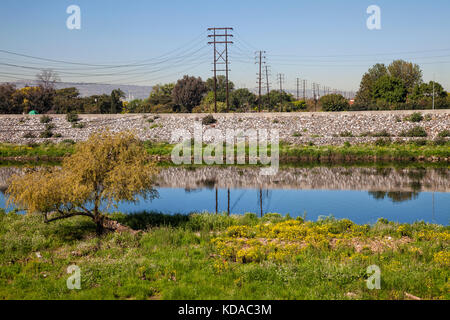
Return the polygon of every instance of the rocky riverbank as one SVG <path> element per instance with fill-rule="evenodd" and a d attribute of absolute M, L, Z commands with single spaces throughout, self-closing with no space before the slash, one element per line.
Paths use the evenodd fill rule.
<path fill-rule="evenodd" d="M 233 129 L 238 131 L 252 129 L 277 129 L 281 140 L 289 143 L 302 144 L 311 142 L 317 145 L 341 145 L 348 141 L 352 144 L 372 142 L 379 138 L 370 135 L 385 131 L 395 140 L 409 140 L 418 138 L 401 137 L 402 131 L 406 131 L 418 126 L 422 127 L 427 133 L 427 139 L 435 139 L 443 130 L 450 130 L 450 110 L 428 110 L 419 112 L 425 117 L 421 122 L 412 122 L 405 119 L 415 111 L 382 111 L 327 113 L 323 112 L 315 113 L 284 113 L 214 114 L 217 123 L 203 126 L 203 130 L 213 127 L 220 130 L 225 134 L 226 130 Z M 177 130 L 186 130 L 193 134 L 195 122 L 200 124 L 205 114 L 119 114 L 115 115 L 80 115 L 79 127 L 73 127 L 72 123 L 68 122 L 65 115 L 49 115 L 52 119 L 50 123 L 53 137 L 47 138 L 40 137 L 47 124 L 41 123 L 39 115 L 0 115 L 0 142 L 19 144 L 40 143 L 46 141 L 58 142 L 69 139 L 75 141 L 85 140 L 93 132 L 107 128 L 113 131 L 133 130 L 140 139 L 162 142 L 172 142 L 172 133 Z"/>

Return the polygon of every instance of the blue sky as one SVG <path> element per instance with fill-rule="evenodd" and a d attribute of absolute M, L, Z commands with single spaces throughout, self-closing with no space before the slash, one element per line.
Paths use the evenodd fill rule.
<path fill-rule="evenodd" d="M 0 81 L 10 81 L 15 77 L 32 78 L 38 68 L 49 67 L 61 70 L 61 79 L 67 81 L 121 83 L 147 85 L 174 81 L 186 73 L 206 78 L 211 76 L 212 48 L 207 46 L 206 28 L 213 26 L 228 26 L 234 28 L 234 43 L 230 49 L 231 70 L 230 79 L 238 86 L 255 87 L 257 68 L 253 60 L 254 50 L 265 50 L 268 64 L 271 69 L 271 85 L 276 86 L 276 73 L 285 73 L 285 88 L 294 88 L 296 77 L 342 90 L 357 90 L 362 74 L 372 65 L 378 62 L 388 63 L 397 57 L 418 63 L 422 68 L 425 82 L 434 78 L 450 91 L 450 0 L 419 1 L 415 0 L 353 0 L 345 1 L 325 0 L 307 1 L 299 0 L 259 1 L 174 0 L 170 1 L 118 0 L 45 0 L 41 1 L 2 0 L 0 4 L 0 49 L 43 58 L 103 65 L 125 64 L 143 60 L 147 63 L 159 64 L 105 71 L 85 66 L 67 65 L 0 53 L 0 62 L 29 67 L 29 69 L 0 65 Z M 81 8 L 81 30 L 69 30 L 66 26 L 66 8 L 73 3 Z M 381 8 L 381 30 L 368 30 L 366 8 L 373 3 Z"/>

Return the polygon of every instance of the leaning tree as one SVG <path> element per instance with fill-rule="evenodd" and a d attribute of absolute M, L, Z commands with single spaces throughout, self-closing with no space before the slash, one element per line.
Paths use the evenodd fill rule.
<path fill-rule="evenodd" d="M 77 144 L 75 153 L 64 160 L 60 168 L 50 168 L 33 170 L 22 175 L 16 175 L 12 177 L 7 193 L 9 197 L 8 202 L 26 210 L 30 214 L 37 213 L 43 215 L 45 223 L 76 216 L 85 216 L 93 219 L 98 234 L 103 233 L 105 229 L 114 230 L 126 228 L 116 222 L 109 219 L 103 210 L 120 201 L 138 202 L 139 197 L 152 198 L 156 196 L 156 191 L 152 188 L 153 178 L 157 171 L 154 163 L 149 162 L 142 144 L 132 132 L 123 132 L 115 134 L 109 131 L 105 131 L 92 134 L 87 141 Z"/>

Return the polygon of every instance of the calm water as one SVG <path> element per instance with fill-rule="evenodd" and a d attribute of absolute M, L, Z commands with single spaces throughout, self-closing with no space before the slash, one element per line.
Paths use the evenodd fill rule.
<path fill-rule="evenodd" d="M 450 223 L 450 186 L 449 182 L 450 172 L 447 168 L 439 169 L 386 169 L 364 168 L 296 168 L 282 169 L 275 177 L 260 177 L 257 170 L 233 167 L 219 168 L 215 167 L 187 168 L 174 167 L 163 170 L 157 180 L 157 190 L 159 195 L 157 199 L 141 201 L 137 204 L 119 203 L 119 210 L 124 212 L 151 211 L 158 211 L 166 213 L 215 212 L 217 207 L 219 212 L 230 212 L 234 214 L 253 212 L 259 215 L 271 212 L 288 213 L 293 217 L 306 215 L 307 220 L 315 220 L 320 216 L 332 215 L 337 218 L 347 218 L 357 223 L 372 223 L 381 217 L 400 222 L 412 222 L 420 220 L 446 225 Z M 0 206 L 4 207 L 5 203 L 4 195 L 0 192 Z"/>

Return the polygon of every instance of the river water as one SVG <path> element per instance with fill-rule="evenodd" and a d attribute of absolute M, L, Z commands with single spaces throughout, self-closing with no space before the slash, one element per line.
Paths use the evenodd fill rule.
<path fill-rule="evenodd" d="M 450 221 L 450 171 L 448 167 L 440 168 L 386 168 L 364 167 L 293 167 L 281 168 L 275 176 L 261 176 L 259 168 L 230 166 L 226 167 L 203 166 L 199 167 L 170 167 L 162 169 L 155 182 L 155 188 L 158 192 L 158 198 L 151 200 L 142 200 L 137 203 L 119 203 L 117 210 L 128 213 L 144 211 L 156 211 L 166 213 L 217 212 L 229 212 L 233 214 L 242 214 L 250 211 L 260 215 L 274 212 L 284 214 L 288 213 L 293 217 L 306 215 L 306 219 L 315 220 L 322 216 L 332 215 L 337 218 L 347 218 L 357 223 L 374 223 L 377 219 L 382 217 L 391 221 L 406 222 L 422 221 L 447 225 Z M 5 196 L 1 191 L 5 190 L 9 176 L 22 169 L 15 167 L 0 167 L 0 207 L 5 207 Z"/>

